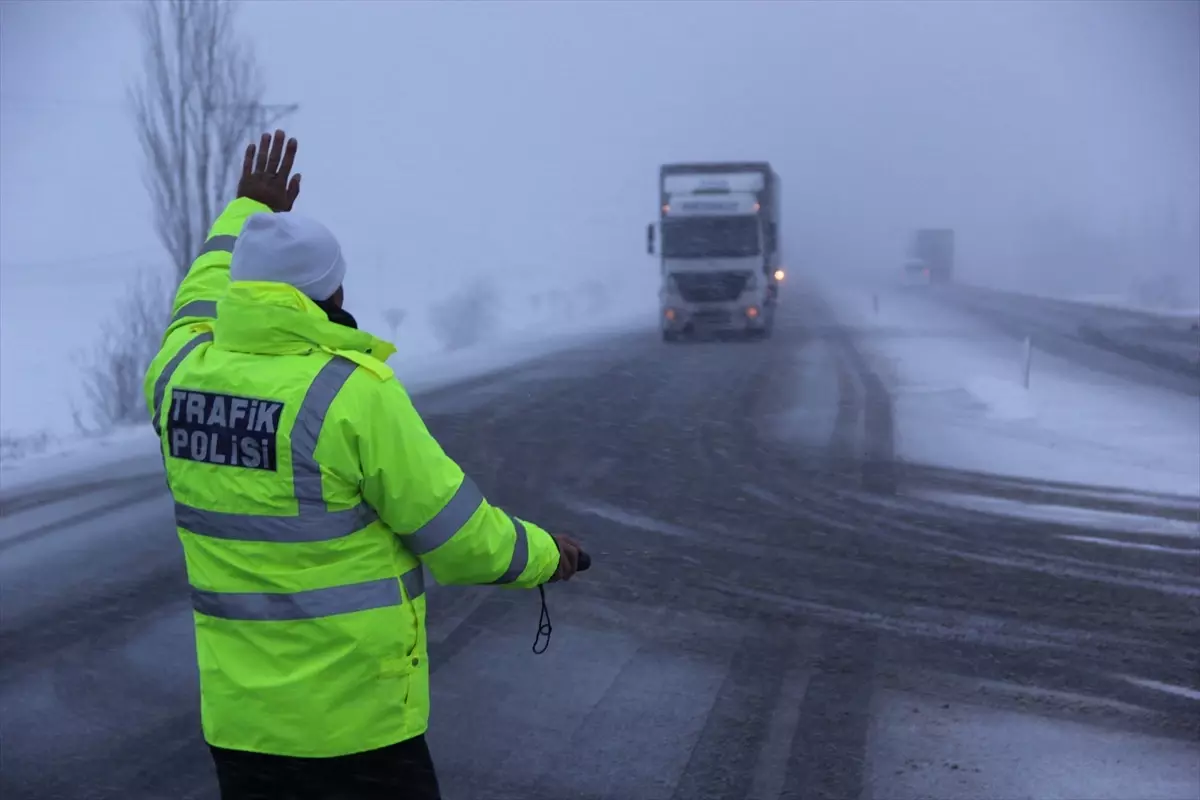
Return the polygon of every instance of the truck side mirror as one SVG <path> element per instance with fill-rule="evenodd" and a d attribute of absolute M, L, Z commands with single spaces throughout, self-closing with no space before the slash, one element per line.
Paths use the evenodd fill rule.
<path fill-rule="evenodd" d="M 773 253 L 776 251 L 777 243 L 777 229 L 775 221 L 768 221 L 766 229 L 766 240 L 768 252 Z"/>
<path fill-rule="evenodd" d="M 652 223 L 647 225 L 647 253 L 651 255 L 655 254 L 655 225 Z"/>

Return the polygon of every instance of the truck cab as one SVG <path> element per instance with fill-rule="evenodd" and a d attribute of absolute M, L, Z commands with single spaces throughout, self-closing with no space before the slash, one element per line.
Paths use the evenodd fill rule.
<path fill-rule="evenodd" d="M 662 202 L 660 220 L 660 321 L 663 339 L 671 342 L 685 335 L 704 333 L 729 333 L 765 338 L 772 329 L 782 270 L 778 267 L 774 184 L 760 169 L 720 172 L 721 165 L 678 165 L 664 168 L 659 186 Z M 648 251 L 654 255 L 654 225 L 648 228 Z"/>

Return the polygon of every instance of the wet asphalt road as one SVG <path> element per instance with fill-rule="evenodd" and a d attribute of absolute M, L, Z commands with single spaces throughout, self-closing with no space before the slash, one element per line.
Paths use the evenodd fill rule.
<path fill-rule="evenodd" d="M 539 611 L 537 592 L 433 588 L 429 593 L 434 695 L 430 739 L 447 798 L 612 799 L 963 797 L 959 776 L 988 765 L 888 757 L 907 736 L 888 697 L 919 698 L 931 707 L 1000 710 L 1155 738 L 1166 749 L 1200 745 L 1200 700 L 1147 688 L 1146 680 L 1200 690 L 1200 559 L 1176 552 L 1100 547 L 1072 535 L 1179 546 L 1178 538 L 995 517 L 904 496 L 908 488 L 962 489 L 985 495 L 1131 510 L 1195 521 L 1195 504 L 1139 495 L 1103 500 L 1080 488 L 889 464 L 887 401 L 859 371 L 848 340 L 813 298 L 792 294 L 775 337 L 766 342 L 663 345 L 653 333 L 630 334 L 418 399 L 434 433 L 496 503 L 584 541 L 596 560 L 589 574 L 547 590 L 555 630 L 547 654 L 531 654 Z M 5 506 L 3 524 L 23 529 L 1 539 L 0 798 L 213 798 L 216 790 L 199 730 L 187 588 L 160 477 L 123 479 L 106 475 L 92 488 Z"/>

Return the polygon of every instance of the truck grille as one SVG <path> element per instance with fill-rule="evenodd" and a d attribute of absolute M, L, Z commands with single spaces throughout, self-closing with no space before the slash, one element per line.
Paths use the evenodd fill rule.
<path fill-rule="evenodd" d="M 682 298 L 689 302 L 721 302 L 736 300 L 744 289 L 752 273 L 746 272 L 715 272 L 713 273 L 676 273 L 674 277 L 675 283 Z"/>
<path fill-rule="evenodd" d="M 726 327 L 730 325 L 732 321 L 732 316 L 728 311 L 716 310 L 700 310 L 691 315 L 691 320 L 695 325 L 707 327 Z"/>

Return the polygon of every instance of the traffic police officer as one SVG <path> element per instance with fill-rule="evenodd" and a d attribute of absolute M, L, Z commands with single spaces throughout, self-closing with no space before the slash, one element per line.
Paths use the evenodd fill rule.
<path fill-rule="evenodd" d="M 423 564 L 440 584 L 494 584 L 527 588 L 574 575 L 579 546 L 492 506 L 432 438 L 386 361 L 395 347 L 359 329 L 342 305 L 345 264 L 337 241 L 322 225 L 289 213 L 300 189 L 300 175 L 290 177 L 297 144 L 278 131 L 247 147 L 237 198 L 219 216 L 177 294 L 165 340 L 146 377 L 147 404 L 160 439 L 191 589 L 200 677 L 203 734 L 212 749 L 223 798 L 370 797 L 438 798 L 437 782 L 424 737 L 430 713 Z"/>

